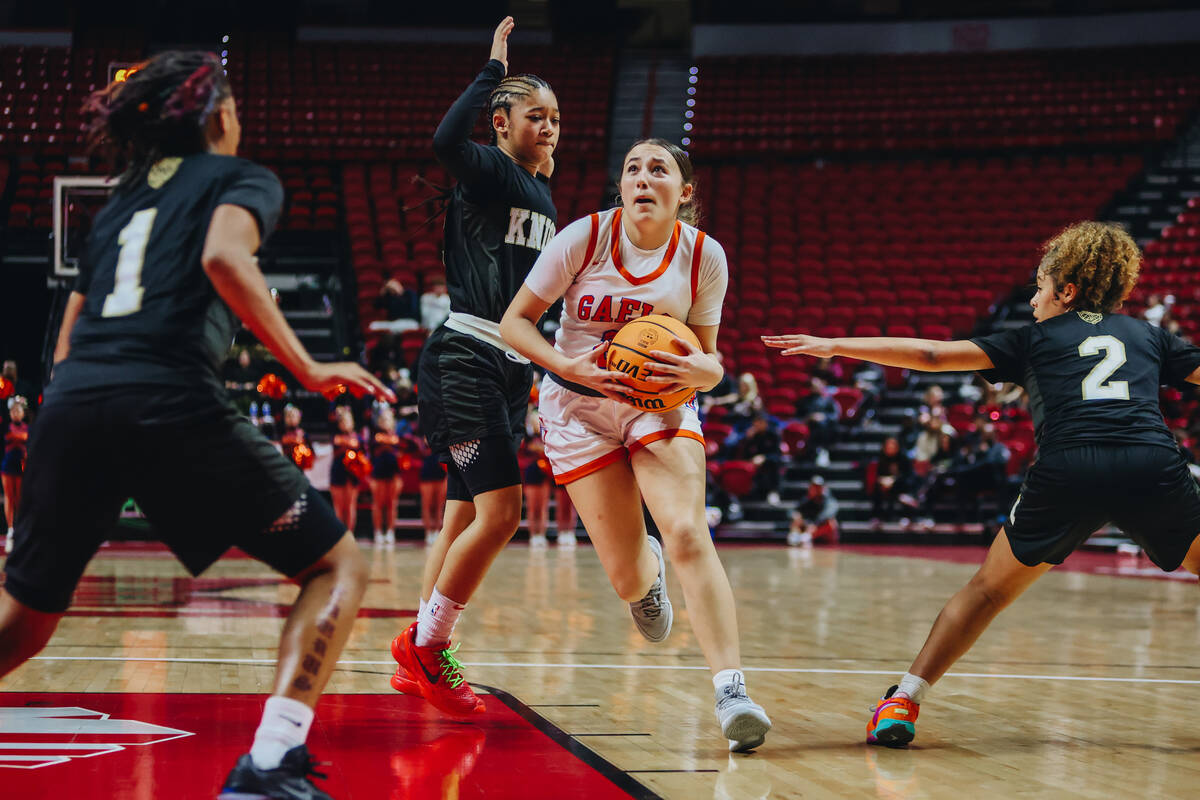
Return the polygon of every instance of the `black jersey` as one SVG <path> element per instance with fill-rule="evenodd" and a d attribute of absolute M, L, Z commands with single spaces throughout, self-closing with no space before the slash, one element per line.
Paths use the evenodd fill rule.
<path fill-rule="evenodd" d="M 181 386 L 195 390 L 197 399 L 221 400 L 226 395 L 218 372 L 240 323 L 205 276 L 201 261 L 209 221 L 218 205 L 231 204 L 245 208 L 256 218 L 263 241 L 269 236 L 281 212 L 283 193 L 277 177 L 268 170 L 243 159 L 204 153 L 159 161 L 144 180 L 118 189 L 97 215 L 85 247 L 74 289 L 87 297 L 71 334 L 69 356 L 56 367 L 46 395 L 62 395 L 116 386 L 158 385 Z"/>
<path fill-rule="evenodd" d="M 453 190 L 445 223 L 444 256 L 452 311 L 469 314 L 498 323 L 539 255 L 556 231 L 557 216 L 545 175 L 532 175 L 495 146 L 483 146 L 469 140 L 475 121 L 493 91 L 505 75 L 504 65 L 492 59 L 445 115 L 434 136 L 433 144 L 436 155 L 458 181 Z"/>
<path fill-rule="evenodd" d="M 1041 452 L 1081 445 L 1116 444 L 1176 446 L 1158 406 L 1160 384 L 1180 385 L 1200 363 L 1200 349 L 1157 327 L 1125 315 L 1072 311 L 1022 328 L 972 339 L 990 358 L 995 368 L 982 373 L 986 380 L 1018 383 L 1028 390 L 1038 443 Z"/>

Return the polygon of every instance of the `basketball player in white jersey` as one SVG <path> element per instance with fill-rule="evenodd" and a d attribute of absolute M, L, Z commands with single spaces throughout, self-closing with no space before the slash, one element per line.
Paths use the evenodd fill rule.
<path fill-rule="evenodd" d="M 501 322 L 501 334 L 514 349 L 548 370 L 538 397 L 545 451 L 557 483 L 567 488 L 615 590 L 629 605 L 640 632 L 651 641 L 663 641 L 671 629 L 672 611 L 665 587 L 665 566 L 660 544 L 645 533 L 641 497 L 655 520 L 680 578 L 695 633 L 714 676 L 718 718 L 731 750 L 746 751 L 761 745 L 771 724 L 763 709 L 747 697 L 741 666 L 734 596 L 710 536 L 705 516 L 705 451 L 694 399 L 664 414 L 644 412 L 626 401 L 619 374 L 597 366 L 615 332 L 629 320 L 652 313 L 669 315 L 686 323 L 696 333 L 703 349 L 684 342 L 685 356 L 652 350 L 652 380 L 667 391 L 683 388 L 706 390 L 717 384 L 724 372 L 713 354 L 729 272 L 722 246 L 688 223 L 695 218 L 693 169 L 684 151 L 662 139 L 638 141 L 626 155 L 620 182 L 622 206 L 576 221 L 558 234 L 540 255 Z M 559 297 L 565 301 L 555 345 L 544 341 L 535 323 Z"/>

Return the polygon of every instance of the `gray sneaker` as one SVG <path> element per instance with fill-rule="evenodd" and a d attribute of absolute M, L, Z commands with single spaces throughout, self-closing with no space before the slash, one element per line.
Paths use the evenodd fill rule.
<path fill-rule="evenodd" d="M 661 544 L 653 536 L 648 536 L 648 543 L 658 561 L 659 567 L 658 577 L 645 596 L 640 600 L 629 604 L 634 621 L 641 634 L 650 642 L 661 642 L 669 635 L 673 620 L 673 612 L 671 602 L 667 596 L 665 584 L 665 562 L 662 552 Z"/>
<path fill-rule="evenodd" d="M 746 752 L 763 744 L 766 733 L 771 729 L 771 723 L 763 708 L 749 699 L 743 681 L 739 679 L 729 683 L 716 690 L 716 712 L 723 734 L 729 742 L 729 750 L 733 752 Z"/>

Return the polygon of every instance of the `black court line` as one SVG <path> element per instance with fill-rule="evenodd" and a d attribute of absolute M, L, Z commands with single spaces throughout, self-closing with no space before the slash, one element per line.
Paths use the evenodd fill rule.
<path fill-rule="evenodd" d="M 607 779 L 635 800 L 666 800 L 640 783 L 624 771 L 591 750 L 512 695 L 501 690 L 481 684 L 471 683 L 473 687 L 485 690 L 538 730 Z"/>
<path fill-rule="evenodd" d="M 719 773 L 721 770 L 713 769 L 696 769 L 692 770 L 686 769 L 644 769 L 640 770 L 628 770 L 627 773 L 646 773 L 650 774 L 667 773 Z"/>

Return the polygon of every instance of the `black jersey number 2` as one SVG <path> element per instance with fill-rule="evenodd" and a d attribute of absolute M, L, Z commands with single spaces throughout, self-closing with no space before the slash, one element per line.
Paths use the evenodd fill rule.
<path fill-rule="evenodd" d="M 1119 367 L 1126 363 L 1126 349 L 1123 342 L 1111 335 L 1101 335 L 1086 338 L 1079 346 L 1078 351 L 1081 357 L 1095 356 L 1103 352 L 1105 357 L 1087 374 L 1082 383 L 1083 400 L 1096 400 L 1129 399 L 1128 381 L 1107 381 Z"/>
<path fill-rule="evenodd" d="M 144 291 L 141 280 L 147 246 L 157 211 L 156 207 L 135 212 L 128 224 L 119 232 L 118 243 L 120 247 L 115 271 L 113 291 L 106 296 L 102 312 L 102 317 L 118 317 L 130 315 L 140 311 Z"/>

